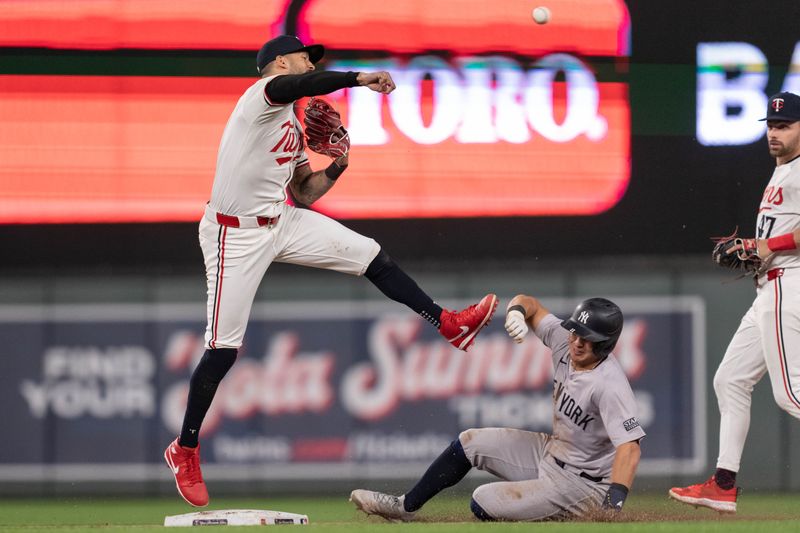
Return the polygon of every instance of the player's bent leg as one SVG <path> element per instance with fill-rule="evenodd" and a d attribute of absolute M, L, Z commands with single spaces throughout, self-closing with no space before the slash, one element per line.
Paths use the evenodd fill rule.
<path fill-rule="evenodd" d="M 601 505 L 608 487 L 606 483 L 592 481 L 558 465 L 552 456 L 545 454 L 539 462 L 539 478 L 520 481 L 490 483 L 477 488 L 473 494 L 473 499 L 487 514 L 496 520 L 519 521 L 535 521 L 558 520 L 584 516 L 593 512 Z"/>
<path fill-rule="evenodd" d="M 444 489 L 456 484 L 471 470 L 472 466 L 465 456 L 460 440 L 456 439 L 436 458 L 413 488 L 405 494 L 399 497 L 383 493 L 359 489 L 352 492 L 350 499 L 358 509 L 368 514 L 375 514 L 390 520 L 410 521 L 414 518 L 414 514 L 428 501 Z"/>
<path fill-rule="evenodd" d="M 435 327 L 440 328 L 440 319 L 443 309 L 426 293 L 420 287 L 410 276 L 399 267 L 385 251 L 381 250 L 370 263 L 364 274 L 381 292 L 389 298 L 408 307 L 425 319 Z"/>
<path fill-rule="evenodd" d="M 376 515 L 391 521 L 399 521 L 406 522 L 413 521 L 416 513 L 407 511 L 404 507 L 404 496 L 398 496 L 362 489 L 357 489 L 351 492 L 350 501 L 354 503 L 357 509 L 368 515 Z"/>
<path fill-rule="evenodd" d="M 474 467 L 492 474 L 506 481 L 518 481 L 538 478 L 540 462 L 544 453 L 544 448 L 549 439 L 549 435 L 542 433 L 526 431 L 512 428 L 474 428 L 463 431 L 458 437 L 466 457 L 470 464 Z"/>
<path fill-rule="evenodd" d="M 383 252 L 377 242 L 353 231 L 334 220 L 313 211 L 286 207 L 280 224 L 291 225 L 292 230 L 283 233 L 276 245 L 279 252 L 276 256 L 275 261 L 333 270 L 353 275 L 365 275 L 388 297 L 406 305 L 437 327 L 442 335 L 455 347 L 466 351 L 472 344 L 476 336 L 489 322 L 497 306 L 497 297 L 490 293 L 478 303 L 458 312 L 443 310 L 404 272 Z"/>
<path fill-rule="evenodd" d="M 540 521 L 558 518 L 565 516 L 564 507 L 554 502 L 558 499 L 556 491 L 542 480 L 528 480 L 524 481 L 487 483 L 476 488 L 472 495 L 471 509 L 481 520 L 506 521 Z"/>
<path fill-rule="evenodd" d="M 669 492 L 669 496 L 677 501 L 698 507 L 706 507 L 721 512 L 732 513 L 736 513 L 736 503 L 739 490 L 736 486 L 726 490 L 720 487 L 714 476 L 713 476 L 703 483 L 692 485 L 685 487 L 673 487 Z"/>
<path fill-rule="evenodd" d="M 497 297 L 492 294 L 488 295 L 480 302 L 459 312 L 455 312 L 443 309 L 430 298 L 382 249 L 372 261 L 365 272 L 365 276 L 388 297 L 395 301 L 406 305 L 436 327 L 449 343 L 458 348 L 466 351 L 472 344 L 477 334 L 489 323 L 497 305 Z"/>
<path fill-rule="evenodd" d="M 404 495 L 404 506 L 405 510 L 413 512 L 417 511 L 426 503 L 444 489 L 453 486 L 462 480 L 471 469 L 472 465 L 467 458 L 459 439 L 455 439 L 431 464 L 413 488 Z"/>
<path fill-rule="evenodd" d="M 310 210 L 285 206 L 280 222 L 284 227 L 275 244 L 277 252 L 274 261 L 330 270 L 357 276 L 363 275 L 372 261 L 379 254 L 380 246 L 375 240 L 362 235 L 346 227 L 340 223 L 324 215 Z"/>
<path fill-rule="evenodd" d="M 175 478 L 177 489 L 180 495 L 190 504 L 197 507 L 205 507 L 209 500 L 207 489 L 202 477 L 200 466 L 199 446 L 192 448 L 181 446 L 176 438 L 167 448 L 164 453 L 164 458 Z"/>
<path fill-rule="evenodd" d="M 423 475 L 405 495 L 404 508 L 408 511 L 415 512 L 443 490 L 456 484 L 463 479 L 472 469 L 472 465 L 469 461 L 459 440 L 455 439 L 448 447 L 444 449 L 425 471 Z"/>

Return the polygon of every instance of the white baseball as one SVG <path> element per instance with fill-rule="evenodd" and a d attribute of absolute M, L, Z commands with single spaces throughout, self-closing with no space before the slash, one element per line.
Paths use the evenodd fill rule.
<path fill-rule="evenodd" d="M 549 21 L 550 17 L 550 10 L 546 7 L 540 6 L 533 9 L 532 14 L 534 21 L 538 24 L 545 24 Z"/>

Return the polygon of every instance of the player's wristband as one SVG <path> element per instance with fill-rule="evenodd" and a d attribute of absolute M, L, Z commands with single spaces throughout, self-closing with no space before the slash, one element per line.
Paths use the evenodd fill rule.
<path fill-rule="evenodd" d="M 326 177 L 332 181 L 336 181 L 346 169 L 347 165 L 342 166 L 338 165 L 334 160 L 324 171 Z"/>
<path fill-rule="evenodd" d="M 507 314 L 513 311 L 517 311 L 521 313 L 525 318 L 526 314 L 526 311 L 523 305 L 515 305 L 510 307 L 506 310 L 506 314 Z"/>
<path fill-rule="evenodd" d="M 767 239 L 767 247 L 773 252 L 789 250 L 793 250 L 797 248 L 793 233 L 785 234 Z"/>
<path fill-rule="evenodd" d="M 629 491 L 629 488 L 619 483 L 611 483 L 603 502 L 603 509 L 612 509 L 616 511 L 621 511 Z"/>

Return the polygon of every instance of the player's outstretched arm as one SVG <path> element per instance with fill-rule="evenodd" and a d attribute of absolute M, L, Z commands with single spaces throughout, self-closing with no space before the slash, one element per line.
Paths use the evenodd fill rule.
<path fill-rule="evenodd" d="M 536 328 L 539 322 L 550 313 L 535 297 L 520 294 L 511 299 L 507 307 L 505 327 L 509 335 L 518 343 L 523 342 L 524 338 L 527 333 L 529 328 Z"/>
<path fill-rule="evenodd" d="M 296 169 L 289 186 L 295 200 L 305 206 L 309 206 L 329 191 L 349 163 L 349 154 L 345 155 L 335 160 L 330 166 L 323 170 L 313 171 L 308 164 Z"/>
<path fill-rule="evenodd" d="M 322 71 L 299 74 L 290 74 L 278 75 L 267 83 L 265 91 L 269 101 L 274 104 L 286 104 L 304 97 L 310 97 L 328 94 L 340 89 L 360 86 L 358 79 L 361 73 L 355 72 Z"/>
<path fill-rule="evenodd" d="M 292 75 L 286 74 L 277 76 L 268 82 L 265 89 L 269 102 L 277 104 L 286 104 L 304 97 L 310 97 L 328 94 L 340 89 L 363 86 L 380 93 L 387 94 L 391 93 L 396 87 L 391 75 L 385 71 L 366 73 L 368 72 L 354 72 L 321 71 Z"/>

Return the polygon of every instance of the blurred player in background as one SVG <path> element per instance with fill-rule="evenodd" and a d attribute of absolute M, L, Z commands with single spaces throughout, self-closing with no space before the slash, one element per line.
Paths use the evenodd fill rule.
<path fill-rule="evenodd" d="M 181 435 L 165 449 L 165 458 L 175 476 L 178 491 L 190 505 L 206 506 L 208 495 L 200 470 L 198 435 L 219 384 L 234 363 L 242 343 L 253 299 L 262 278 L 271 262 L 285 262 L 364 276 L 388 297 L 406 305 L 432 324 L 454 346 L 465 351 L 490 319 L 498 302 L 492 293 L 476 304 L 456 313 L 439 307 L 381 248 L 379 244 L 314 211 L 287 205 L 287 186 L 300 204 L 311 205 L 329 190 L 346 170 L 349 160 L 346 151 L 324 170 L 312 171 L 304 149 L 303 131 L 294 112 L 294 102 L 300 98 L 326 94 L 348 87 L 364 87 L 383 94 L 390 94 L 396 86 L 388 72 L 314 72 L 316 63 L 324 56 L 322 45 L 305 46 L 294 36 L 282 35 L 265 43 L 257 55 L 257 69 L 261 76 L 240 98 L 225 128 L 220 145 L 212 194 L 199 228 L 200 242 L 205 258 L 208 285 L 206 351 L 192 375 Z M 380 179 L 380 169 L 373 169 L 375 179 Z"/>
<path fill-rule="evenodd" d="M 640 456 L 639 442 L 645 435 L 637 419 L 637 404 L 626 376 L 612 352 L 623 327 L 622 311 L 614 303 L 602 298 L 591 298 L 578 305 L 569 319 L 562 321 L 554 316 L 534 297 L 518 295 L 508 305 L 505 327 L 515 342 L 522 342 L 530 327 L 551 351 L 554 368 L 554 412 L 553 433 L 549 434 L 506 428 L 469 429 L 461 433 L 432 464 L 412 489 L 400 497 L 361 489 L 351 492 L 351 499 L 359 510 L 392 520 L 411 521 L 422 506 L 442 490 L 457 483 L 474 467 L 491 473 L 503 480 L 478 487 L 472 495 L 471 510 L 481 520 L 539 521 L 587 515 L 599 507 L 620 511 L 634 479 Z"/>
<path fill-rule="evenodd" d="M 756 275 L 756 297 L 731 340 L 714 378 L 714 385 L 720 412 L 719 454 L 714 474 L 704 483 L 671 489 L 668 494 L 677 501 L 725 512 L 735 512 L 738 493 L 736 479 L 750 422 L 751 395 L 754 386 L 768 371 L 776 404 L 794 417 L 800 418 L 800 303 L 796 298 L 800 293 L 800 256 L 797 249 L 800 235 L 800 96 L 786 92 L 771 96 L 766 118 L 768 148 L 777 165 L 762 198 L 757 215 L 755 239 L 741 239 L 740 251 L 756 255 L 761 265 Z"/>

